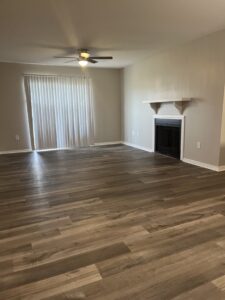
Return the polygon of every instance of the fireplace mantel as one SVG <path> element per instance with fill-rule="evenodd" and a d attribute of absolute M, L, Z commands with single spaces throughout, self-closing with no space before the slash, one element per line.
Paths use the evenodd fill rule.
<path fill-rule="evenodd" d="M 184 104 L 191 101 L 193 99 L 189 98 L 182 98 L 180 99 L 169 99 L 155 100 L 151 100 L 143 101 L 143 103 L 148 104 L 150 104 L 151 107 L 155 112 L 157 114 L 159 107 L 160 109 L 161 104 L 166 103 L 173 103 L 175 107 L 179 110 L 182 115 L 183 111 L 183 108 Z"/>

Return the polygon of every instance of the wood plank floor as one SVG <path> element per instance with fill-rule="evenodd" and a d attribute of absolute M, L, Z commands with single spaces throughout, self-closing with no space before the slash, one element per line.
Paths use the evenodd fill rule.
<path fill-rule="evenodd" d="M 192 166 L 170 158 L 120 145 L 112 147 L 101 147 L 71 151 L 62 151 L 8 155 L 0 156 L 0 299 L 87 299 L 111 300 L 116 299 L 132 300 L 159 299 L 171 299 L 176 300 L 199 299 L 210 300 L 225 299 L 225 172 L 218 173 Z"/>

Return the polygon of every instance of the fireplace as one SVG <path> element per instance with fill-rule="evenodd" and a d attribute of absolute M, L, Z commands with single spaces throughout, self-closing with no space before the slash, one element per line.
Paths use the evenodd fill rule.
<path fill-rule="evenodd" d="M 182 124 L 180 119 L 173 119 L 155 118 L 155 151 L 159 153 L 173 157 L 179 159 L 181 158 L 181 128 Z"/>

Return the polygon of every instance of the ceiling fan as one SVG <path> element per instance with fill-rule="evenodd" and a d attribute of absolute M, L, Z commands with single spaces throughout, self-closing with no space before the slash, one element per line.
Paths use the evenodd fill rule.
<path fill-rule="evenodd" d="M 72 60 L 66 62 L 78 61 L 79 65 L 83 67 L 87 65 L 89 63 L 94 63 L 92 64 L 98 63 L 98 60 L 102 60 L 107 59 L 105 60 L 113 59 L 113 57 L 111 56 L 91 56 L 88 50 L 89 49 L 79 49 L 78 52 L 78 57 L 74 56 L 58 56 L 55 58 L 72 58 Z"/>

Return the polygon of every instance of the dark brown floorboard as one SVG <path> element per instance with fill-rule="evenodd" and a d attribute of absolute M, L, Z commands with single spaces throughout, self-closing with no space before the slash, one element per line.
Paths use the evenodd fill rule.
<path fill-rule="evenodd" d="M 50 152 L 4 155 L 0 156 L 0 299 L 36 299 L 53 299 L 144 300 L 185 300 L 189 299 L 220 300 L 225 298 L 225 172 L 218 173 L 189 165 L 168 157 L 152 154 L 121 145 L 110 147 L 94 147 L 72 151 L 56 151 Z"/>

